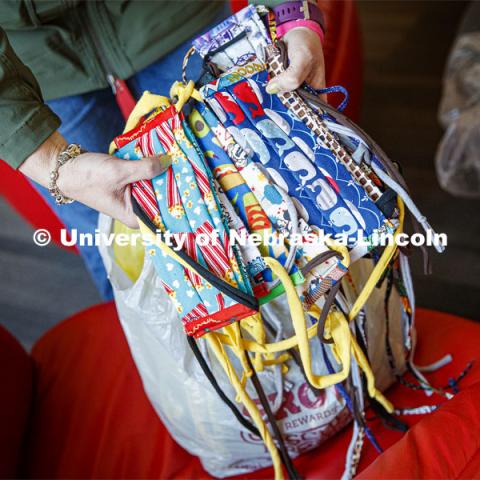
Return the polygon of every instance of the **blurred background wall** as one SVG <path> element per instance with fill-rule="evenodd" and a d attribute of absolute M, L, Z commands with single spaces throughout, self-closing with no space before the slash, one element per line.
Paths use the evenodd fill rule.
<path fill-rule="evenodd" d="M 421 259 L 418 253 L 414 257 L 414 276 L 418 306 L 459 314 L 480 321 L 480 200 L 457 199 L 439 188 L 434 169 L 434 156 L 443 132 L 436 118 L 441 95 L 442 79 L 446 59 L 463 15 L 470 2 L 456 1 L 359 1 L 358 6 L 364 41 L 364 92 L 361 124 L 386 151 L 390 156 L 402 165 L 406 179 L 415 200 L 436 231 L 448 233 L 449 244 L 445 253 L 440 255 L 431 249 L 433 272 L 432 276 L 424 276 Z M 475 20 L 480 31 L 480 14 Z"/>

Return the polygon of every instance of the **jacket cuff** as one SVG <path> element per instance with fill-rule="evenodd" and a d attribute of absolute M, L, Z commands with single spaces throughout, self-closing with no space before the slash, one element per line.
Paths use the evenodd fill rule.
<path fill-rule="evenodd" d="M 9 135 L 7 140 L 0 145 L 0 158 L 17 170 L 21 164 L 53 133 L 58 129 L 61 124 L 60 118 L 45 104 L 40 104 L 38 108 L 34 109 L 28 118 L 19 128 Z"/>

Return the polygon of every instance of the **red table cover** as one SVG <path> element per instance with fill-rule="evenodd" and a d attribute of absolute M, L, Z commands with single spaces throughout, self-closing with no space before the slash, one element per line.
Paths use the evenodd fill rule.
<path fill-rule="evenodd" d="M 156 415 L 146 397 L 112 304 L 104 304 L 79 313 L 48 332 L 35 346 L 32 353 L 35 365 L 35 390 L 27 453 L 24 463 L 29 478 L 208 478 L 198 459 L 190 455 L 175 443 Z M 467 472 L 479 473 L 480 461 L 476 452 L 480 439 L 480 415 L 477 408 L 480 397 L 480 365 L 475 364 L 460 384 L 461 393 L 430 416 L 414 416 L 405 418 L 411 425 L 418 424 L 398 443 L 402 435 L 398 432 L 386 429 L 376 420 L 372 422 L 372 428 L 385 452 L 367 471 L 362 478 L 413 477 L 451 477 Z M 420 365 L 430 363 L 451 352 L 453 362 L 428 376 L 435 385 L 445 385 L 450 377 L 458 375 L 468 362 L 477 357 L 480 337 L 480 325 L 454 316 L 420 309 L 417 318 L 419 340 L 417 360 Z M 319 448 L 294 461 L 305 479 L 338 478 L 342 472 L 345 452 L 351 436 L 349 427 Z M 442 401 L 438 396 L 427 398 L 421 393 L 397 384 L 387 394 L 398 408 Z M 378 457 L 368 441 L 359 467 L 362 471 Z M 272 470 L 266 469 L 243 478 L 272 478 Z"/>

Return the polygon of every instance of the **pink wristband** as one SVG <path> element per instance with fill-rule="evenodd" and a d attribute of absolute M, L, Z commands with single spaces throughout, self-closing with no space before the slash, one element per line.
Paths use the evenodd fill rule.
<path fill-rule="evenodd" d="M 293 20 L 282 24 L 276 27 L 276 31 L 278 38 L 283 37 L 286 33 L 294 28 L 301 27 L 305 27 L 317 33 L 320 38 L 322 45 L 324 41 L 324 34 L 323 30 L 320 25 L 316 22 L 311 20 Z"/>

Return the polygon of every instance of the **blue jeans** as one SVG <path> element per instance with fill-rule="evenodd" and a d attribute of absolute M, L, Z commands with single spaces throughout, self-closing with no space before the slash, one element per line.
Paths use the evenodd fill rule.
<path fill-rule="evenodd" d="M 87 93 L 48 101 L 49 107 L 63 120 L 59 130 L 68 142 L 78 143 L 87 150 L 93 152 L 107 152 L 111 140 L 122 132 L 125 123 L 114 96 L 110 88 Z M 127 84 L 134 97 L 138 99 L 145 89 L 168 97 L 172 82 L 181 80 L 183 59 L 191 44 L 190 39 L 172 52 L 127 80 Z M 98 212 L 78 202 L 68 205 L 58 206 L 45 188 L 35 183 L 35 186 L 69 230 L 75 228 L 79 233 L 94 233 L 98 222 Z M 79 247 L 80 253 L 102 297 L 107 301 L 113 297 L 112 290 L 97 247 L 93 246 Z M 188 65 L 189 78 L 196 79 L 201 71 L 201 59 L 197 54 L 190 58 Z M 229 15 L 229 8 L 227 4 L 213 24 L 218 23 Z"/>

